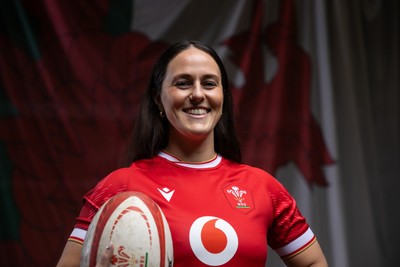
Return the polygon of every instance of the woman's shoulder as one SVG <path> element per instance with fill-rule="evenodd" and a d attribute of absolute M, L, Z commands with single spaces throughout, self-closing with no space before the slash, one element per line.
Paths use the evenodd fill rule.
<path fill-rule="evenodd" d="M 225 168 L 227 168 L 226 172 L 229 172 L 230 174 L 239 176 L 242 180 L 251 181 L 261 187 L 269 191 L 274 190 L 282 186 L 280 182 L 270 173 L 268 171 L 256 166 L 251 165 L 244 163 L 239 163 L 225 159 L 224 162 Z"/>
<path fill-rule="evenodd" d="M 110 172 L 98 182 L 92 190 L 87 195 L 103 193 L 109 196 L 126 190 L 129 188 L 130 184 L 145 176 L 147 170 L 152 168 L 148 165 L 152 165 L 151 160 L 140 160 L 133 162 L 130 166 L 122 167 L 118 168 Z"/>
<path fill-rule="evenodd" d="M 258 167 L 244 163 L 240 163 L 224 158 L 224 163 L 226 166 L 227 167 L 232 169 L 236 171 L 246 172 L 252 174 L 256 175 L 258 177 L 264 177 L 269 179 L 271 178 L 275 179 L 269 172 L 259 167 Z"/>
<path fill-rule="evenodd" d="M 148 159 L 140 159 L 133 162 L 128 166 L 121 167 L 114 170 L 109 173 L 106 178 L 109 177 L 113 177 L 111 178 L 123 176 L 128 176 L 132 175 L 132 173 L 138 172 L 145 171 L 159 164 L 157 155 L 156 157 Z"/>

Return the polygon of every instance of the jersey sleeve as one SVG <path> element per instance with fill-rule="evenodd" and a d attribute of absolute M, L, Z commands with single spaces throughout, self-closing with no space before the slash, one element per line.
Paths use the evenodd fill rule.
<path fill-rule="evenodd" d="M 295 200 L 283 186 L 276 179 L 275 182 L 269 189 L 270 194 L 274 209 L 273 214 L 273 221 L 268 233 L 268 244 L 283 258 L 289 258 L 298 254 L 305 250 L 315 242 L 316 238 L 309 226 L 297 207 Z"/>
<path fill-rule="evenodd" d="M 92 189 L 84 195 L 83 200 L 83 205 L 81 209 L 80 213 L 76 219 L 74 229 L 70 235 L 69 240 L 74 241 L 79 243 L 83 243 L 88 228 L 93 218 L 101 206 L 110 198 L 118 193 L 126 191 L 127 185 L 128 171 L 127 167 L 113 172 L 106 177 L 102 180 Z"/>

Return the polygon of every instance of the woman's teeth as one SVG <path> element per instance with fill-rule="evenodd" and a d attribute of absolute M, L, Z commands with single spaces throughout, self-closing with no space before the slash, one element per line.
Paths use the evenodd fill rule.
<path fill-rule="evenodd" d="M 207 114 L 208 111 L 207 110 L 202 108 L 197 108 L 199 109 L 189 109 L 185 110 L 186 113 L 196 115 L 202 115 Z"/>

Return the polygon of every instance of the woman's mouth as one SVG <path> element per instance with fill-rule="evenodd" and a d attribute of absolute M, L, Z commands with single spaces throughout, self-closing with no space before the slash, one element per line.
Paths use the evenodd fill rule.
<path fill-rule="evenodd" d="M 188 114 L 195 115 L 203 115 L 207 114 L 210 110 L 205 108 L 186 108 L 188 109 L 183 109 L 184 112 Z"/>

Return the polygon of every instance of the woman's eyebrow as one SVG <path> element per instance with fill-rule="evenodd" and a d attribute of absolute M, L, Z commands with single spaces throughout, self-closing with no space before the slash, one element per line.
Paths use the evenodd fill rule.
<path fill-rule="evenodd" d="M 174 81 L 178 79 L 186 79 L 190 80 L 194 78 L 193 77 L 191 74 L 185 73 L 175 75 L 172 79 L 172 81 Z M 221 79 L 218 75 L 212 74 L 206 74 L 202 76 L 201 75 L 201 79 L 213 79 L 217 81 L 220 81 Z"/>
<path fill-rule="evenodd" d="M 190 79 L 193 77 L 189 74 L 183 73 L 179 74 L 178 74 L 173 77 L 173 80 L 181 78 Z"/>
<path fill-rule="evenodd" d="M 220 79 L 221 78 L 217 75 L 211 74 L 207 74 L 203 76 L 203 78 L 208 79 L 209 78 L 214 79 L 219 81 Z"/>

